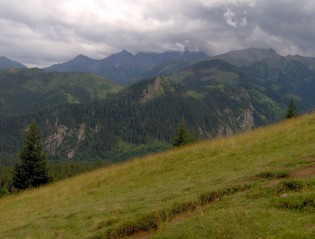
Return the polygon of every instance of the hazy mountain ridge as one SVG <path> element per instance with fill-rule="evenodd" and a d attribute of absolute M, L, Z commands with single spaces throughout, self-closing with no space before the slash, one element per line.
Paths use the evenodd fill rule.
<path fill-rule="evenodd" d="M 269 59 L 275 59 L 281 56 L 271 48 L 269 49 L 248 48 L 247 49 L 231 51 L 220 55 L 211 57 L 211 59 L 219 59 L 227 62 L 233 65 L 238 66 L 247 66 L 259 61 Z"/>
<path fill-rule="evenodd" d="M 26 66 L 18 62 L 14 61 L 11 60 L 3 56 L 1 56 L 0 59 L 0 70 L 6 69 L 9 68 L 27 68 Z"/>
<path fill-rule="evenodd" d="M 93 64 L 97 62 L 97 60 L 92 59 L 84 55 L 81 54 L 70 60 L 62 64 L 56 64 L 49 67 L 49 71 L 47 68 L 44 68 L 45 71 L 56 72 L 87 72 L 86 69 L 87 66 Z"/>
<path fill-rule="evenodd" d="M 52 71 L 63 72 L 74 71 L 95 73 L 95 74 L 109 78 L 119 83 L 130 82 L 147 77 L 152 77 L 158 75 L 168 74 L 181 69 L 202 60 L 208 59 L 207 55 L 201 52 L 176 52 L 152 53 L 139 53 L 135 55 L 125 50 L 124 50 L 119 53 L 110 55 L 110 56 L 100 60 L 94 60 L 82 55 L 76 57 L 68 62 L 51 66 L 43 69 L 46 71 Z M 165 70 L 164 67 L 167 62 L 176 62 L 176 65 Z"/>

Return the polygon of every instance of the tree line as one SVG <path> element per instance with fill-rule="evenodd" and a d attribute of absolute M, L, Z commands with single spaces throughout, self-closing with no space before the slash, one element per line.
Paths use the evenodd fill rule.
<path fill-rule="evenodd" d="M 6 170 L 5 166 L 0 167 L 0 196 L 16 190 L 24 190 L 30 188 L 34 188 L 51 182 L 55 179 L 62 179 L 90 169 L 87 167 L 83 167 L 82 169 L 77 170 L 76 163 L 72 165 L 68 168 L 64 166 L 56 170 L 56 166 L 54 178 L 49 172 L 47 157 L 44 149 L 39 127 L 35 121 L 33 121 L 26 130 L 24 145 L 19 155 L 20 161 L 16 163 L 14 167 L 7 167 L 11 170 Z M 194 132 L 188 129 L 184 118 L 182 118 L 176 130 L 176 134 L 173 136 L 172 145 L 175 147 L 183 146 L 195 142 L 195 137 Z M 286 117 L 287 120 L 298 116 L 297 111 L 293 97 L 288 106 Z M 50 169 L 54 169 L 54 167 L 50 167 Z M 59 170 L 63 168 L 67 170 Z M 12 175 L 9 171 L 13 171 Z M 101 163 L 97 166 L 103 165 Z"/>

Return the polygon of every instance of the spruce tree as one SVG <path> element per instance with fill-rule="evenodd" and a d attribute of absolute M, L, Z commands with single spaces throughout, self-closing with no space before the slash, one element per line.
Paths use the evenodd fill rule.
<path fill-rule="evenodd" d="M 193 132 L 189 132 L 189 131 L 186 126 L 186 124 L 184 118 L 182 118 L 180 122 L 179 126 L 176 131 L 175 137 L 173 139 L 172 143 L 174 147 L 181 146 L 191 143 L 195 141 L 195 138 Z"/>
<path fill-rule="evenodd" d="M 43 146 L 38 125 L 33 121 L 28 128 L 25 138 L 24 146 L 20 154 L 20 163 L 16 165 L 14 169 L 13 182 L 14 187 L 19 190 L 29 188 L 33 188 L 47 183 L 50 181 L 50 177 L 48 175 L 47 161 L 47 157 L 43 150 Z"/>
<path fill-rule="evenodd" d="M 291 98 L 290 103 L 289 103 L 286 115 L 286 119 L 288 119 L 293 118 L 298 116 L 298 114 L 296 108 L 295 103 L 293 98 Z"/>

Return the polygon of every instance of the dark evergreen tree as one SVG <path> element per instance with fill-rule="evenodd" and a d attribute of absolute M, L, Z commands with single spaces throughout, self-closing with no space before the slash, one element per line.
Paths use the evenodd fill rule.
<path fill-rule="evenodd" d="M 184 119 L 182 118 L 180 122 L 178 129 L 177 127 L 175 138 L 174 136 L 173 141 L 172 143 L 174 147 L 182 146 L 191 143 L 195 141 L 195 139 L 194 134 L 187 129 L 186 124 Z"/>
<path fill-rule="evenodd" d="M 296 106 L 293 98 L 291 98 L 290 103 L 289 103 L 286 115 L 286 119 L 288 119 L 293 118 L 298 116 L 297 109 L 296 111 Z"/>
<path fill-rule="evenodd" d="M 21 151 L 20 156 L 21 162 L 15 166 L 14 171 L 13 180 L 13 184 L 15 188 L 20 189 L 33 188 L 47 183 L 50 181 L 50 177 L 48 175 L 47 161 L 47 157 L 43 150 L 43 146 L 40 134 L 38 125 L 34 122 L 32 122 L 29 127 L 26 134 L 23 150 Z"/>

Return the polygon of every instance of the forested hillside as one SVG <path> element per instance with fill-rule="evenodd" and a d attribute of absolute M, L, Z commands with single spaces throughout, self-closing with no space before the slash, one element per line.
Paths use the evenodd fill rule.
<path fill-rule="evenodd" d="M 29 69 L 23 69 L 12 68 L 0 71 L 0 115 L 16 115 L 36 112 L 41 111 L 46 108 L 50 108 L 58 105 L 86 103 L 106 98 L 108 96 L 116 93 L 122 89 L 122 87 L 106 79 L 87 73 L 47 73 L 37 68 Z"/>
<path fill-rule="evenodd" d="M 76 105 L 67 105 L 36 113 L 13 118 L 1 118 L 0 133 L 5 136 L 1 139 L 0 144 L 3 150 L 1 153 L 14 154 L 21 144 L 21 135 L 25 126 L 35 119 L 41 125 L 46 146 L 51 159 L 72 159 L 89 161 L 100 159 L 115 162 L 135 156 L 166 149 L 171 146 L 171 142 L 181 118 L 185 118 L 189 129 L 194 131 L 197 139 L 205 139 L 251 129 L 258 126 L 276 122 L 284 118 L 286 107 L 291 95 L 299 95 L 299 106 L 308 100 L 302 96 L 305 90 L 297 91 L 298 85 L 287 84 L 285 88 L 273 81 L 267 81 L 249 74 L 246 71 L 219 60 L 201 62 L 169 77 L 159 77 L 137 83 L 103 101 L 93 103 Z M 313 101 L 308 101 L 308 107 Z"/>

